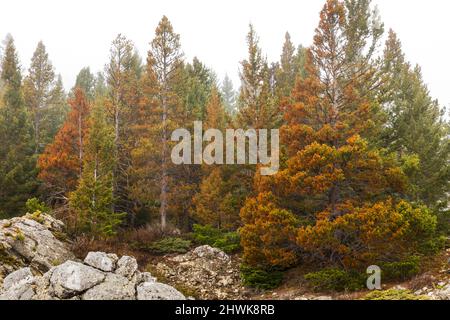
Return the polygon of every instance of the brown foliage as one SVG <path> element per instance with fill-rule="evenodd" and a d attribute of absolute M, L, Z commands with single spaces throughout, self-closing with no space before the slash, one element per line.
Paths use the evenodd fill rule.
<path fill-rule="evenodd" d="M 81 175 L 83 160 L 83 150 L 89 126 L 89 118 L 90 106 L 82 90 L 76 88 L 74 98 L 70 99 L 69 103 L 71 110 L 64 124 L 57 134 L 53 143 L 47 146 L 43 154 L 39 157 L 38 166 L 40 171 L 39 178 L 44 182 L 46 187 L 52 192 L 51 196 L 52 200 L 65 200 L 68 194 L 76 188 L 78 180 Z"/>

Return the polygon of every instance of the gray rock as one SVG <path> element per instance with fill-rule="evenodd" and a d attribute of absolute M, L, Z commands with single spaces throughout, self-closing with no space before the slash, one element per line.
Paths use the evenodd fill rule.
<path fill-rule="evenodd" d="M 195 248 L 191 254 L 195 255 L 200 258 L 209 258 L 223 261 L 224 262 L 228 262 L 231 258 L 225 253 L 219 249 L 206 245 Z"/>
<path fill-rule="evenodd" d="M 3 288 L 4 290 L 8 290 L 12 287 L 19 284 L 24 282 L 26 283 L 31 282 L 34 278 L 30 268 L 24 268 L 16 271 L 8 275 L 4 280 L 3 284 Z"/>
<path fill-rule="evenodd" d="M 115 273 L 124 277 L 125 277 L 130 280 L 135 276 L 137 271 L 138 271 L 138 264 L 135 258 L 127 256 L 124 256 L 120 258 L 120 259 L 117 263 L 117 268 L 115 272 Z"/>
<path fill-rule="evenodd" d="M 450 300 L 450 284 L 447 285 L 447 286 L 440 290 L 436 293 L 436 297 L 441 300 Z"/>
<path fill-rule="evenodd" d="M 0 296 L 0 300 L 31 300 L 35 294 L 33 286 L 35 282 L 35 278 L 28 267 L 17 271 L 13 273 L 6 277 L 4 282 L 2 294 L 1 292 Z"/>
<path fill-rule="evenodd" d="M 174 288 L 165 284 L 159 283 L 154 283 L 144 282 L 137 287 L 137 300 L 186 300 L 185 296 L 178 291 Z"/>
<path fill-rule="evenodd" d="M 1 294 L 0 295 L 0 300 L 32 300 L 35 295 L 35 292 L 31 284 L 23 284 L 21 285 L 15 286 L 6 291 Z"/>
<path fill-rule="evenodd" d="M 89 252 L 84 261 L 84 263 L 97 269 L 107 272 L 113 272 L 115 269 L 118 259 L 117 255 L 113 254 L 108 254 L 101 252 Z"/>
<path fill-rule="evenodd" d="M 68 261 L 63 264 L 55 268 L 50 279 L 50 283 L 52 290 L 50 294 L 54 295 L 59 298 L 69 298 L 79 294 L 101 283 L 105 278 L 105 274 L 93 268 L 77 262 Z"/>
<path fill-rule="evenodd" d="M 56 239 L 52 232 L 62 232 L 63 224 L 47 215 L 40 216 L 28 215 L 21 218 L 0 221 L 0 300 L 137 300 L 171 300 L 186 299 L 183 295 L 171 286 L 156 282 L 156 278 L 147 272 L 139 272 L 136 258 L 125 256 L 120 259 L 114 254 L 108 254 L 101 252 L 92 252 L 88 254 L 83 263 L 66 259 L 74 256 L 66 249 L 66 244 Z M 29 267 L 20 269 L 21 265 L 29 265 Z M 3 280 L 1 275 L 10 274 Z"/>
<path fill-rule="evenodd" d="M 136 292 L 135 285 L 126 278 L 122 276 L 114 274 L 108 274 L 104 282 L 88 290 L 82 297 L 83 300 L 134 300 L 136 296 Z"/>
<path fill-rule="evenodd" d="M 7 220 L 0 220 L 0 279 L 8 274 L 24 267 L 31 267 L 34 271 L 45 272 L 53 266 L 74 258 L 74 256 L 70 251 L 67 243 L 54 236 L 56 235 L 63 235 L 63 223 L 46 214 L 34 215 L 29 214 L 22 217 L 18 217 Z"/>
<path fill-rule="evenodd" d="M 185 254 L 165 257 L 156 265 L 156 270 L 158 274 L 167 279 L 172 283 L 177 283 L 196 292 L 198 298 L 207 300 L 228 299 L 247 299 L 248 295 L 246 290 L 242 289 L 241 278 L 239 267 L 239 260 L 233 259 L 221 250 L 206 245 L 198 247 L 191 251 Z"/>
<path fill-rule="evenodd" d="M 140 273 L 139 271 L 137 278 L 137 284 L 140 284 L 146 282 L 152 283 L 157 282 L 157 281 L 156 277 L 154 277 L 148 272 L 144 272 Z"/>

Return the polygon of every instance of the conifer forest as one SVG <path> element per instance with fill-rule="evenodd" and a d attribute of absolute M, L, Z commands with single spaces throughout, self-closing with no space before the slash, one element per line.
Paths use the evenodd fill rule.
<path fill-rule="evenodd" d="M 381 14 L 371 0 L 322 0 L 322 9 L 317 15 L 313 38 L 306 44 L 294 43 L 289 32 L 277 43 L 269 44 L 279 48 L 279 60 L 269 61 L 256 26 L 250 23 L 236 42 L 246 46 L 246 56 L 236 63 L 240 82 L 227 75 L 223 77 L 198 58 L 189 59 L 183 47 L 184 30 L 176 30 L 177 21 L 162 14 L 158 24 L 149 27 L 147 51 L 142 56 L 124 32 L 110 41 L 109 56 L 102 70 L 80 69 L 74 86 L 67 88 L 44 41 L 37 43 L 31 61 L 21 61 L 14 33 L 0 33 L 4 38 L 0 51 L 0 280 L 12 271 L 7 243 L 27 243 L 27 229 L 11 228 L 20 218 L 41 222 L 49 218 L 63 223 L 63 229 L 52 233 L 82 260 L 88 252 L 105 252 L 136 257 L 139 267 L 188 296 L 198 299 L 265 299 L 281 288 L 302 289 L 302 295 L 320 293 L 334 298 L 347 293 L 381 299 L 423 298 L 427 294 L 412 285 L 432 273 L 450 291 L 450 232 L 450 116 L 445 104 L 432 95 L 419 65 L 410 61 L 397 31 L 386 27 Z M 183 279 L 163 278 L 160 266 L 176 255 L 188 257 L 204 246 L 229 258 L 237 273 L 236 295 L 211 295 L 213 291 L 179 287 Z M 236 155 L 227 149 L 236 137 L 228 137 L 231 132 L 246 132 L 243 144 L 248 149 L 255 131 L 260 148 L 263 138 L 269 141 L 266 154 L 278 159 L 276 170 L 268 175 L 262 154 L 237 156 L 237 163 L 226 163 Z M 404 282 L 412 287 L 369 292 L 366 283 L 370 266 L 380 270 L 383 290 Z M 184 152 L 178 162 L 172 159 L 181 139 L 174 139 L 174 131 L 183 128 Z M 203 162 L 193 154 L 198 146 L 203 152 Z M 205 289 L 216 282 L 205 278 Z M 206 161 L 208 151 L 213 161 Z"/>

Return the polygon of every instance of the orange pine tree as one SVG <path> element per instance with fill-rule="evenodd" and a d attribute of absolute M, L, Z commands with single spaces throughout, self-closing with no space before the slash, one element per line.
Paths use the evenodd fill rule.
<path fill-rule="evenodd" d="M 258 264 L 273 266 L 281 263 L 271 256 L 287 246 L 298 248 L 288 252 L 303 252 L 308 257 L 347 266 L 355 266 L 368 261 L 367 257 L 380 258 L 383 246 L 373 247 L 373 242 L 391 239 L 394 244 L 409 246 L 403 233 L 420 231 L 422 227 L 413 223 L 407 213 L 402 216 L 396 200 L 404 193 L 407 183 L 406 177 L 398 165 L 395 157 L 372 146 L 365 138 L 369 137 L 376 115 L 376 103 L 372 100 L 373 94 L 366 86 L 374 83 L 366 80 L 375 76 L 370 66 L 361 67 L 362 61 L 354 57 L 354 39 L 349 38 L 346 8 L 344 2 L 337 0 L 328 0 L 320 15 L 320 23 L 310 50 L 306 67 L 308 77 L 298 80 L 290 100 L 294 102 L 285 108 L 286 125 L 281 128 L 282 140 L 286 147 L 285 167 L 273 178 L 256 178 L 256 188 L 259 192 L 273 194 L 275 201 L 271 204 L 250 205 L 256 200 L 250 199 L 240 212 L 245 224 L 242 230 L 242 242 L 245 252 L 257 251 L 261 259 Z M 288 228 L 284 223 L 296 216 L 305 227 L 297 228 L 295 241 L 289 242 L 287 236 L 280 245 L 264 246 L 264 239 L 273 231 L 267 227 L 270 215 L 286 209 L 293 215 L 276 224 L 276 228 Z M 433 229 L 433 221 L 425 210 L 419 210 L 418 214 L 427 224 L 425 228 Z M 288 266 L 293 260 L 284 253 L 282 266 Z M 384 226 L 390 226 L 386 234 L 380 233 Z M 417 212 L 411 206 L 406 212 Z M 249 262 L 256 263 L 252 257 Z"/>
<path fill-rule="evenodd" d="M 40 171 L 39 177 L 44 183 L 46 188 L 51 191 L 49 198 L 53 201 L 66 201 L 68 193 L 76 189 L 78 180 L 81 175 L 83 163 L 83 149 L 89 126 L 88 122 L 90 107 L 88 102 L 82 90 L 77 88 L 74 94 L 74 98 L 70 99 L 69 103 L 71 110 L 64 124 L 57 134 L 53 143 L 47 146 L 43 154 L 39 157 L 38 166 Z"/>
<path fill-rule="evenodd" d="M 169 19 L 164 16 L 159 23 L 147 57 L 147 65 L 141 80 L 142 94 L 140 102 L 140 116 L 133 129 L 140 134 L 135 137 L 135 143 L 131 151 L 131 157 L 132 165 L 130 169 L 131 180 L 129 189 L 133 199 L 142 211 L 146 211 L 151 215 L 156 215 L 156 211 L 159 211 L 161 228 L 163 231 L 167 227 L 171 201 L 172 196 L 177 193 L 185 193 L 183 188 L 178 188 L 178 182 L 175 178 L 174 166 L 170 159 L 170 149 L 174 144 L 170 139 L 170 132 L 180 127 L 179 119 L 184 113 L 180 99 L 174 89 L 182 64 L 183 59 L 179 35 L 175 33 Z"/>
<path fill-rule="evenodd" d="M 194 196 L 193 201 L 194 206 L 192 215 L 196 222 L 205 225 L 209 225 L 219 229 L 228 230 L 236 230 L 240 225 L 239 210 L 242 205 L 244 197 L 242 193 L 244 181 L 238 174 L 239 172 L 235 166 L 208 166 L 206 165 L 202 167 L 203 177 L 199 187 L 199 192 Z M 204 129 L 218 129 L 224 134 L 230 120 L 220 98 L 217 88 L 213 88 L 206 109 L 206 118 L 204 124 Z"/>
<path fill-rule="evenodd" d="M 261 269 L 269 269 L 273 267 L 286 268 L 294 265 L 298 260 L 295 244 L 296 232 L 299 221 L 290 211 L 281 208 L 276 198 L 270 193 L 261 193 L 255 198 L 248 199 L 241 211 L 241 216 L 244 226 L 240 229 L 241 239 L 241 244 L 243 248 L 243 259 L 246 264 Z"/>

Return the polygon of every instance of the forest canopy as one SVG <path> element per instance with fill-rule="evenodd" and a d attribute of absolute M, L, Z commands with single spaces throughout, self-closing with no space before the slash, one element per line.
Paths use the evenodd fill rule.
<path fill-rule="evenodd" d="M 47 210 L 64 221 L 71 235 L 92 237 L 100 241 L 111 240 L 124 233 L 144 227 L 159 229 L 161 235 L 194 233 L 197 238 L 242 252 L 244 274 L 282 271 L 305 263 L 314 263 L 318 270 L 331 267 L 359 273 L 372 264 L 400 263 L 439 252 L 449 231 L 450 129 L 445 108 L 430 94 L 419 66 L 407 62 L 401 41 L 394 30 L 387 30 L 370 0 L 326 0 L 320 14 L 311 47 L 295 44 L 286 32 L 278 61 L 268 62 L 253 24 L 247 30 L 247 56 L 239 63 L 240 85 L 236 89 L 228 76 L 220 81 L 214 71 L 196 58 L 188 62 L 182 50 L 182 39 L 166 16 L 162 17 L 149 41 L 146 58 L 139 55 L 132 41 L 120 33 L 111 43 L 109 60 L 102 71 L 94 75 L 88 66 L 79 71 L 74 88 L 66 90 L 52 63 L 44 43 L 38 42 L 28 70 L 23 73 L 13 37 L 9 34 L 3 42 L 0 70 L 0 218 L 22 215 L 33 209 Z M 178 128 L 193 130 L 195 121 L 203 121 L 203 130 L 218 129 L 224 134 L 227 129 L 280 129 L 280 169 L 274 176 L 262 176 L 257 165 L 238 165 L 174 164 L 169 157 L 172 148 L 171 133 Z"/>

